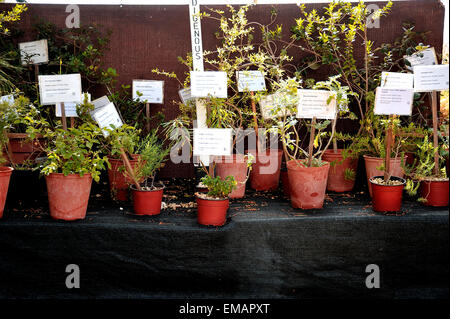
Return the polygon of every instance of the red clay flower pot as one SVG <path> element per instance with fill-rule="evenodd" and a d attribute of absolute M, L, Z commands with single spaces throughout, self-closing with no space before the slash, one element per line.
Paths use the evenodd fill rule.
<path fill-rule="evenodd" d="M 222 226 L 225 224 L 226 220 L 227 211 L 229 207 L 229 199 L 213 200 L 202 199 L 197 196 L 197 206 L 198 212 L 197 219 L 198 223 L 202 225 L 213 226 Z"/>
<path fill-rule="evenodd" d="M 358 161 L 357 159 L 347 158 L 343 161 L 342 149 L 338 149 L 336 153 L 332 150 L 328 150 L 323 153 L 322 159 L 330 163 L 330 168 L 328 177 L 327 188 L 328 191 L 341 192 L 347 192 L 352 190 L 355 184 L 355 179 L 351 180 L 346 178 L 345 173 L 346 170 L 350 169 L 356 174 L 357 169 Z"/>
<path fill-rule="evenodd" d="M 406 182 L 403 178 L 391 176 L 391 180 L 398 180 L 402 181 L 402 185 L 380 185 L 372 182 L 373 179 L 378 178 L 383 178 L 383 176 L 375 176 L 368 181 L 372 184 L 372 193 L 373 191 L 372 204 L 373 210 L 377 212 L 397 212 L 401 210 L 403 190 L 405 186 Z"/>
<path fill-rule="evenodd" d="M 424 205 L 429 206 L 440 207 L 444 207 L 449 205 L 449 180 L 444 181 L 421 181 L 420 190 L 421 197 L 425 199 Z"/>
<path fill-rule="evenodd" d="M 369 191 L 370 196 L 373 197 L 371 184 L 369 181 L 372 177 L 384 175 L 384 171 L 377 169 L 377 167 L 384 166 L 385 158 L 373 157 L 365 155 L 364 156 L 366 171 L 366 173 Z M 396 176 L 402 178 L 404 177 L 404 171 L 401 165 L 402 160 L 399 156 L 398 158 L 391 158 L 391 172 L 392 176 Z M 407 161 L 407 156 L 405 156 L 403 161 Z"/>
<path fill-rule="evenodd" d="M 301 164 L 296 164 L 301 161 L 295 160 L 291 160 L 286 163 L 288 171 L 288 176 L 290 188 L 290 198 L 292 207 L 304 209 L 319 209 L 323 207 L 323 203 L 324 201 L 328 175 L 330 165 L 327 161 L 322 167 L 306 167 Z"/>
<path fill-rule="evenodd" d="M 125 174 L 125 165 L 121 159 L 116 159 L 108 156 L 108 160 L 111 165 L 111 168 L 108 168 L 108 176 L 111 194 L 113 199 L 121 201 L 127 201 L 129 193 L 129 186 L 133 182 L 123 174 Z M 139 155 L 133 155 L 133 159 L 129 160 L 132 167 L 133 168 L 138 164 Z"/>
<path fill-rule="evenodd" d="M 10 179 L 13 169 L 14 168 L 8 167 L 0 167 L 0 218 L 4 217 L 3 216 L 4 208 L 8 191 Z"/>
<path fill-rule="evenodd" d="M 245 156 L 241 154 L 235 154 L 231 156 L 215 157 L 216 167 L 216 176 L 219 176 L 223 179 L 230 175 L 234 177 L 237 182 L 237 188 L 229 194 L 229 198 L 240 198 L 244 197 L 245 193 L 246 182 L 247 176 L 247 165 Z"/>
<path fill-rule="evenodd" d="M 280 177 L 280 171 L 282 159 L 283 151 L 281 150 L 274 150 L 270 149 L 266 151 L 258 153 L 254 150 L 249 150 L 248 153 L 250 153 L 255 157 L 254 161 L 250 175 L 250 184 L 251 188 L 260 191 L 270 191 L 275 190 L 278 188 Z"/>
<path fill-rule="evenodd" d="M 139 191 L 132 186 L 133 203 L 134 213 L 138 215 L 156 215 L 160 214 L 163 195 L 163 188 L 159 189 L 151 190 L 143 190 Z"/>
<path fill-rule="evenodd" d="M 52 173 L 46 177 L 47 188 L 50 211 L 50 215 L 52 218 L 70 221 L 85 218 L 89 199 L 92 182 L 92 178 L 90 174 L 87 174 L 82 177 L 77 174 L 71 174 L 66 176 L 60 173 Z"/>
<path fill-rule="evenodd" d="M 22 164 L 26 161 L 34 161 L 38 157 L 43 154 L 42 150 L 46 145 L 46 141 L 42 135 L 38 134 L 36 139 L 32 141 L 27 141 L 29 135 L 25 133 L 8 133 L 9 144 L 11 148 L 10 150 L 12 158 L 12 164 Z"/>
<path fill-rule="evenodd" d="M 287 169 L 285 172 L 284 170 L 280 172 L 282 185 L 283 192 L 286 197 L 289 197 L 290 195 L 289 181 L 288 177 L 288 173 Z"/>

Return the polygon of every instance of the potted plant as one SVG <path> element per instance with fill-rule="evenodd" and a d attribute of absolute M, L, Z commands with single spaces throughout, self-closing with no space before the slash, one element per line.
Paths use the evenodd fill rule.
<path fill-rule="evenodd" d="M 229 207 L 229 194 L 236 188 L 237 182 L 233 176 L 229 176 L 222 178 L 218 176 L 214 177 L 208 174 L 201 179 L 202 183 L 208 187 L 208 193 L 196 193 L 197 206 L 198 210 L 197 220 L 199 224 L 209 226 L 222 226 L 225 224 L 227 211 Z"/>
<path fill-rule="evenodd" d="M 46 149 L 47 159 L 41 170 L 46 179 L 50 213 L 51 218 L 72 221 L 70 220 L 85 219 L 92 182 L 92 180 L 99 181 L 101 170 L 106 168 L 108 164 L 107 158 L 101 156 L 98 148 L 102 134 L 101 130 L 95 125 L 89 122 L 86 122 L 77 127 L 73 127 L 66 130 L 58 128 L 55 131 L 47 130 L 44 134 L 48 141 L 48 145 Z"/>
<path fill-rule="evenodd" d="M 448 206 L 449 202 L 449 180 L 444 169 L 439 169 L 437 176 L 435 173 L 435 169 L 434 154 L 440 150 L 434 148 L 433 144 L 426 135 L 424 139 L 418 146 L 418 150 L 416 154 L 416 158 L 418 162 L 408 173 L 408 177 L 406 185 L 406 189 L 409 195 L 414 196 L 419 190 L 420 194 L 419 201 L 428 206 L 443 207 Z M 444 158 L 440 157 L 440 161 L 443 162 Z"/>
<path fill-rule="evenodd" d="M 155 130 L 143 138 L 139 143 L 137 150 L 139 155 L 137 164 L 132 169 L 131 174 L 127 172 L 126 176 L 134 182 L 131 185 L 133 200 L 134 213 L 138 215 L 156 215 L 160 213 L 164 186 L 162 185 L 155 185 L 155 173 L 164 165 L 163 163 L 170 151 L 170 147 L 164 147 L 163 144 L 158 141 L 158 137 Z"/>

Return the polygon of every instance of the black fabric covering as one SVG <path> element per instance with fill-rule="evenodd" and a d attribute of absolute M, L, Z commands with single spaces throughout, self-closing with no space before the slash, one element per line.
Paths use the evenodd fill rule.
<path fill-rule="evenodd" d="M 169 208 L 157 217 L 138 217 L 131 214 L 132 207 L 111 204 L 108 198 L 101 199 L 93 193 L 86 220 L 73 222 L 51 221 L 45 208 L 41 211 L 8 209 L 0 223 L 0 298 L 262 298 L 425 298 L 448 297 L 449 261 L 449 238 L 448 209 L 428 209 L 413 201 L 405 201 L 402 212 L 397 216 L 386 216 L 372 212 L 369 199 L 361 195 L 331 195 L 322 210 L 308 212 L 292 209 L 288 201 L 280 195 L 263 195 L 250 193 L 245 199 L 232 201 L 227 224 L 221 228 L 197 226 L 195 208 Z M 381 271 L 381 289 L 367 289 L 365 285 L 367 264 L 377 264 Z M 65 285 L 67 264 L 78 264 L 81 274 L 81 288 L 68 290 Z M 182 193 L 168 189 L 166 195 L 183 197 Z M 165 197 L 168 204 L 177 202 Z"/>

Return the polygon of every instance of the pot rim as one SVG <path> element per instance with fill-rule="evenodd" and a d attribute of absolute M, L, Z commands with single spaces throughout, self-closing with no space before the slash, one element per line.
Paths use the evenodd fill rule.
<path fill-rule="evenodd" d="M 47 179 L 47 177 L 56 178 L 71 178 L 75 179 L 92 178 L 92 175 L 89 173 L 87 173 L 82 176 L 81 176 L 78 174 L 68 174 L 67 176 L 62 173 L 50 173 L 50 174 L 45 176 Z"/>
<path fill-rule="evenodd" d="M 6 173 L 14 171 L 14 168 L 9 166 L 0 166 L 0 173 Z"/>
<path fill-rule="evenodd" d="M 327 166 L 330 166 L 330 162 L 322 160 L 323 161 L 321 162 L 326 164 L 321 166 L 308 167 L 296 165 L 295 167 L 297 168 L 306 169 L 318 169 L 323 168 Z M 290 160 L 287 162 L 286 163 L 286 167 L 289 171 L 289 163 L 296 162 L 301 161 L 299 162 L 303 162 L 307 160 L 305 159 L 300 160 L 296 159 L 297 160 Z M 292 167 L 292 164 L 291 165 Z"/>
<path fill-rule="evenodd" d="M 404 186 L 406 183 L 406 179 L 399 177 L 395 176 L 391 176 L 390 179 L 394 179 L 402 181 L 402 184 L 398 185 L 381 185 L 374 182 L 372 180 L 376 178 L 384 178 L 384 176 L 375 176 L 371 178 L 370 177 L 369 181 L 371 184 L 384 187 L 397 187 Z"/>
<path fill-rule="evenodd" d="M 163 191 L 165 189 L 165 185 L 161 183 L 160 185 L 163 185 L 160 187 L 155 187 L 155 189 L 149 190 L 138 190 L 135 185 L 130 185 L 130 189 L 135 192 L 156 192 Z"/>
<path fill-rule="evenodd" d="M 434 183 L 447 183 L 449 182 L 449 178 L 447 177 L 448 178 L 443 178 L 439 180 L 431 180 L 426 178 L 422 178 L 418 180 L 421 182 Z"/>
<path fill-rule="evenodd" d="M 384 161 L 386 159 L 382 157 L 376 157 L 368 155 L 363 155 L 364 159 L 375 159 L 380 160 L 380 159 Z M 401 160 L 400 161 L 403 159 L 406 160 L 408 156 L 407 157 L 406 153 L 404 157 L 399 156 L 401 157 L 399 157 L 391 158 L 391 160 L 397 161 Z"/>
<path fill-rule="evenodd" d="M 200 193 L 196 192 L 195 195 L 197 200 L 198 199 L 208 201 L 229 201 L 230 198 L 229 197 L 225 198 L 215 199 L 217 198 L 202 198 L 197 195 Z"/>

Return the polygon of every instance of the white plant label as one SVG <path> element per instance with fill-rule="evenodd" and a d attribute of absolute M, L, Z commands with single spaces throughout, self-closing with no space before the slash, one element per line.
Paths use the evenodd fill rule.
<path fill-rule="evenodd" d="M 191 93 L 193 97 L 200 98 L 212 97 L 221 98 L 227 98 L 227 76 L 226 72 L 216 71 L 210 71 L 198 72 L 190 71 L 191 81 Z"/>
<path fill-rule="evenodd" d="M 10 104 L 13 104 L 15 100 L 14 101 L 14 96 L 12 95 L 4 95 L 6 96 L 1 96 L 0 99 L 0 103 L 8 102 L 6 103 Z"/>
<path fill-rule="evenodd" d="M 318 119 L 336 119 L 336 101 L 331 92 L 326 90 L 300 89 L 302 90 L 298 90 L 298 97 L 299 99 L 297 111 L 297 118 L 311 118 L 315 117 Z"/>
<path fill-rule="evenodd" d="M 193 130 L 193 156 L 226 156 L 231 155 L 232 151 L 232 129 L 206 128 L 197 128 Z"/>
<path fill-rule="evenodd" d="M 393 88 L 401 88 L 412 89 L 414 85 L 414 75 L 410 73 L 388 72 L 382 72 L 381 83 L 380 87 Z"/>
<path fill-rule="evenodd" d="M 436 91 L 449 90 L 449 65 L 448 64 L 444 65 L 424 66 L 416 66 L 414 69 L 414 88 L 416 92 L 423 92 Z"/>
<path fill-rule="evenodd" d="M 290 111 L 290 110 L 284 108 L 284 106 L 280 104 L 277 97 L 279 95 L 275 94 L 273 94 L 262 97 L 259 102 L 262 116 L 265 120 L 269 119 L 278 118 L 285 116 L 289 116 L 292 115 Z M 278 111 L 279 112 L 275 113 L 274 109 L 277 109 Z"/>
<path fill-rule="evenodd" d="M 133 99 L 138 100 L 145 103 L 159 104 L 163 104 L 164 96 L 164 81 L 148 80 L 133 80 L 132 85 Z M 138 92 L 143 95 L 139 96 Z"/>
<path fill-rule="evenodd" d="M 113 103 L 110 103 L 105 106 L 99 108 L 91 112 L 92 117 L 103 131 L 103 135 L 108 136 L 109 133 L 104 128 L 113 128 L 111 127 L 117 128 L 122 126 L 123 124 L 121 119 Z"/>
<path fill-rule="evenodd" d="M 80 74 L 68 74 L 64 75 L 39 75 L 38 77 L 40 98 L 41 105 L 53 105 L 61 102 L 65 103 L 70 102 L 80 103 L 82 101 L 82 97 L 81 78 Z"/>
<path fill-rule="evenodd" d="M 103 96 L 99 98 L 94 100 L 91 102 L 94 106 L 94 108 L 95 110 L 104 106 L 105 106 L 110 103 L 110 102 L 107 96 Z"/>
<path fill-rule="evenodd" d="M 404 60 L 405 59 L 412 65 L 406 67 L 410 70 L 413 70 L 415 66 L 426 65 L 437 65 L 438 63 L 436 55 L 434 48 L 428 48 L 426 49 L 415 53 L 410 56 L 404 56 Z"/>
<path fill-rule="evenodd" d="M 66 117 L 78 117 L 77 110 L 77 105 L 81 104 L 79 103 L 74 103 L 70 102 L 68 103 L 64 103 L 65 109 L 64 107 Z M 56 103 L 55 108 L 55 113 L 56 117 L 62 117 L 61 107 L 61 103 Z M 91 102 L 91 96 L 88 92 L 88 101 Z M 82 96 L 83 102 L 84 100 L 84 94 L 83 92 Z"/>
<path fill-rule="evenodd" d="M 21 60 L 23 65 L 27 65 L 28 63 L 33 64 L 41 64 L 49 62 L 48 51 L 48 44 L 46 39 L 43 40 L 28 42 L 19 43 L 19 48 L 21 56 Z"/>
<path fill-rule="evenodd" d="M 191 88 L 189 87 L 182 89 L 178 91 L 179 96 L 183 104 L 187 104 L 194 99 L 191 94 Z"/>
<path fill-rule="evenodd" d="M 414 95 L 414 90 L 410 88 L 411 89 L 395 89 L 382 87 L 378 87 L 376 91 L 374 114 L 379 115 L 404 115 L 409 116 L 411 115 Z"/>
<path fill-rule="evenodd" d="M 239 92 L 250 91 L 256 92 L 259 91 L 265 91 L 266 87 L 264 75 L 259 71 L 237 71 L 236 76 L 238 84 L 238 88 Z"/>
<path fill-rule="evenodd" d="M 193 61 L 193 71 L 204 71 L 202 39 L 201 20 L 198 14 L 200 13 L 200 6 L 198 0 L 189 0 L 189 10 L 190 24 L 191 38 L 191 42 Z"/>

